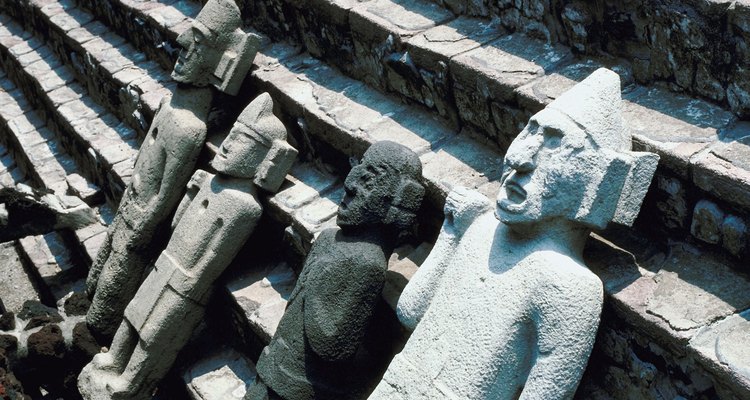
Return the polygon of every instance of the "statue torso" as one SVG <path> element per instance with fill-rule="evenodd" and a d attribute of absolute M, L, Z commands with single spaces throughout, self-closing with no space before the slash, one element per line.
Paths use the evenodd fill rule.
<path fill-rule="evenodd" d="M 569 257 L 549 251 L 530 251 L 522 246 L 516 247 L 509 243 L 507 228 L 496 220 L 491 211 L 477 218 L 460 239 L 446 271 L 428 309 L 401 354 L 397 356 L 390 368 L 406 368 L 423 377 L 407 384 L 417 386 L 424 385 L 448 398 L 504 399 L 518 397 L 534 360 L 537 303 L 551 281 L 558 279 L 598 279 L 595 275 Z M 572 268 L 574 277 L 568 273 Z"/>

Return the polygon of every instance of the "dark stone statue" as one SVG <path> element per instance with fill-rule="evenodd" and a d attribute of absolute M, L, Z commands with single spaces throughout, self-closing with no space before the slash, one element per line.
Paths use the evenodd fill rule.
<path fill-rule="evenodd" d="M 361 163 L 353 168 L 345 180 L 345 196 L 338 209 L 337 226 L 321 232 L 310 252 L 296 286 L 290 297 L 286 311 L 271 342 L 263 351 L 257 364 L 258 378 L 255 385 L 249 389 L 246 399 L 282 398 L 288 400 L 357 398 L 362 387 L 360 377 L 365 376 L 367 367 L 356 361 L 356 356 L 384 285 L 387 262 L 400 237 L 412 227 L 424 193 L 424 188 L 419 182 L 421 175 L 421 164 L 415 153 L 405 147 L 392 142 L 380 142 L 371 146 L 364 156 Z"/>

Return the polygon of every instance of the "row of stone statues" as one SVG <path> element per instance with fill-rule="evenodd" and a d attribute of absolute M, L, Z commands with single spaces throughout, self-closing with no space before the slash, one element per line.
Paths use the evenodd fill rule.
<path fill-rule="evenodd" d="M 621 117 L 619 76 L 601 68 L 532 117 L 507 151 L 497 204 L 475 191 L 457 187 L 446 198 L 444 223 L 433 250 L 403 291 L 397 306 L 398 319 L 412 333 L 402 352 L 395 357 L 372 394 L 359 353 L 385 282 L 387 262 L 402 236 L 413 227 L 425 193 L 419 157 L 406 147 L 389 141 L 373 144 L 347 176 L 335 227 L 322 231 L 311 248 L 276 333 L 257 361 L 258 378 L 248 390 L 245 399 L 354 399 L 451 399 L 572 398 L 583 372 L 597 331 L 603 298 L 601 281 L 584 264 L 581 252 L 590 232 L 613 222 L 632 225 L 658 162 L 656 154 L 630 152 L 631 139 Z M 286 129 L 274 114 L 271 96 L 262 93 L 242 112 L 211 163 L 216 175 L 199 169 L 189 178 L 206 135 L 206 122 L 213 89 L 235 93 L 257 50 L 258 40 L 240 30 L 239 11 L 233 0 L 209 0 L 189 31 L 179 37 L 184 49 L 172 75 L 180 84 L 174 96 L 163 101 L 138 156 L 133 178 L 86 284 L 93 303 L 86 320 L 91 330 L 104 337 L 115 335 L 109 351 L 98 354 L 79 376 L 79 387 L 85 399 L 147 399 L 203 317 L 214 283 L 247 239 L 262 214 L 258 193 L 277 191 L 297 153 L 286 141 Z M 159 236 L 167 235 L 172 232 L 165 250 L 155 255 Z M 177 207 L 170 228 L 167 216 Z M 184 186 L 188 191 L 177 205 Z"/>

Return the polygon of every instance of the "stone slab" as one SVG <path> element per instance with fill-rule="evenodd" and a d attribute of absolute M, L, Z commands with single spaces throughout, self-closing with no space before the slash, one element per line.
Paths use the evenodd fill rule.
<path fill-rule="evenodd" d="M 229 281 L 225 286 L 230 295 L 241 309 L 245 319 L 245 323 L 264 344 L 268 344 L 273 336 L 286 308 L 287 300 L 295 285 L 297 277 L 289 266 L 285 263 L 281 262 L 247 268 L 248 272 Z"/>
<path fill-rule="evenodd" d="M 423 165 L 423 175 L 428 186 L 428 196 L 441 210 L 443 201 L 452 187 L 459 185 L 478 190 L 493 200 L 497 195 L 503 162 L 502 155 L 492 150 L 473 139 L 461 135 L 447 142 L 434 151 L 426 154 L 421 157 Z"/>
<path fill-rule="evenodd" d="M 350 10 L 350 18 L 351 30 L 356 34 L 371 40 L 377 38 L 381 41 L 385 40 L 390 35 L 394 35 L 398 39 L 412 36 L 417 33 L 447 22 L 454 18 L 453 14 L 432 2 L 421 0 L 410 1 L 404 0 L 370 0 L 359 4 Z"/>
<path fill-rule="evenodd" d="M 491 122 L 493 118 L 490 102 L 495 101 L 503 104 L 516 102 L 516 89 L 545 74 L 550 72 L 569 57 L 569 51 L 561 46 L 553 46 L 520 34 L 513 34 L 488 43 L 482 46 L 452 58 L 449 67 L 454 84 L 453 88 L 460 119 L 490 133 L 491 136 L 498 136 L 497 128 Z"/>
<path fill-rule="evenodd" d="M 750 354 L 748 350 L 750 346 L 750 310 L 730 316 L 711 326 L 701 329 L 690 342 L 690 348 L 698 353 L 703 364 L 711 370 L 720 370 L 725 376 L 732 377 L 728 380 L 737 388 L 744 389 L 745 395 L 750 394 Z"/>
<path fill-rule="evenodd" d="M 408 40 L 407 47 L 415 64 L 421 68 L 432 69 L 440 62 L 448 63 L 451 58 L 479 47 L 500 37 L 503 33 L 495 22 L 464 17 L 460 17 L 452 21 L 437 26 L 420 33 Z"/>
<path fill-rule="evenodd" d="M 733 205 L 739 206 L 750 211 L 750 166 L 748 162 L 750 155 L 750 135 L 738 140 L 725 142 L 721 141 L 713 144 L 705 151 L 694 156 L 691 160 L 694 184 L 709 193 Z"/>
<path fill-rule="evenodd" d="M 688 178 L 690 158 L 705 148 L 707 144 L 716 141 L 720 130 L 725 128 L 737 119 L 734 115 L 718 107 L 704 101 L 673 93 L 657 87 L 651 88 L 640 87 L 623 96 L 623 117 L 627 122 L 633 134 L 634 150 L 655 152 L 661 156 L 660 163 L 682 178 Z"/>
<path fill-rule="evenodd" d="M 34 267 L 38 276 L 52 294 L 55 299 L 60 299 L 66 295 L 69 284 L 73 283 L 83 277 L 85 272 L 77 263 L 73 252 L 68 248 L 64 238 L 58 232 L 51 232 L 44 235 L 24 237 L 18 241 L 28 259 Z"/>
<path fill-rule="evenodd" d="M 317 199 L 322 193 L 326 193 L 338 183 L 338 178 L 328 173 L 323 172 L 309 164 L 297 163 L 290 171 L 287 177 L 287 181 L 281 188 L 269 201 L 271 205 L 281 210 L 283 214 L 291 215 L 293 211 Z"/>
<path fill-rule="evenodd" d="M 0 274 L 3 278 L 0 281 L 0 297 L 6 309 L 15 313 L 21 311 L 24 301 L 40 301 L 40 295 L 33 281 L 33 277 L 30 276 L 23 264 L 21 257 L 13 242 L 8 242 L 4 243 L 0 243 Z"/>
<path fill-rule="evenodd" d="M 182 377 L 187 386 L 187 391 L 192 400 L 217 400 L 240 399 L 244 397 L 247 388 L 254 382 L 256 375 L 254 363 L 232 348 L 222 348 L 217 351 L 191 365 L 184 373 Z"/>

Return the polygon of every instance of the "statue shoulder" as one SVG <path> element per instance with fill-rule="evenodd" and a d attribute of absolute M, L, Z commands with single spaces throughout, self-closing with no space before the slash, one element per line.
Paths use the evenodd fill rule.
<path fill-rule="evenodd" d="M 546 288 L 545 292 L 552 293 L 565 297 L 590 297 L 592 296 L 601 298 L 603 294 L 603 285 L 600 278 L 589 269 L 582 260 L 576 259 L 567 255 L 552 251 L 543 251 L 537 253 L 535 262 L 542 263 L 541 269 L 542 273 L 540 278 L 542 285 Z"/>

